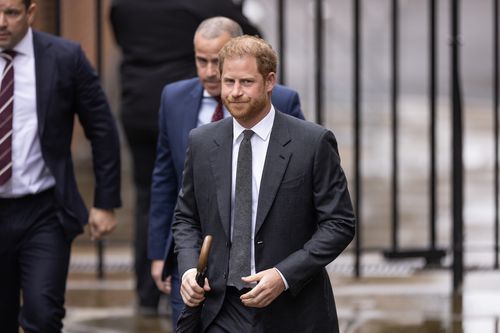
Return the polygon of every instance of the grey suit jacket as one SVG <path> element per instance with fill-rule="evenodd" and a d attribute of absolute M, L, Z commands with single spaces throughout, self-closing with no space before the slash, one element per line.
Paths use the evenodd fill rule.
<path fill-rule="evenodd" d="M 339 332 L 333 294 L 325 266 L 337 257 L 347 246 L 354 236 L 355 220 L 344 174 L 341 168 L 336 141 L 333 133 L 317 125 L 277 112 L 272 130 L 260 187 L 255 234 L 255 262 L 257 272 L 276 266 L 288 282 L 289 288 L 261 312 L 265 332 Z M 178 258 L 180 275 L 196 265 L 202 237 L 207 234 L 213 235 L 214 239 L 208 265 L 208 279 L 211 287 L 202 312 L 202 320 L 204 329 L 212 322 L 222 305 L 226 288 L 230 242 L 232 126 L 233 118 L 198 128 L 191 132 L 181 191 L 176 209 L 173 230 Z"/>

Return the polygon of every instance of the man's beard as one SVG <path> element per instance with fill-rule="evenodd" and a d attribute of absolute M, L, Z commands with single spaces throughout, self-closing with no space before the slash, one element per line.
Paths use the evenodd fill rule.
<path fill-rule="evenodd" d="M 231 114 L 236 120 L 241 120 L 245 121 L 252 118 L 257 116 L 261 113 L 268 103 L 268 98 L 264 97 L 258 99 L 254 99 L 242 97 L 241 99 L 235 100 L 230 98 L 226 98 L 224 103 Z M 232 102 L 240 102 L 243 104 L 232 104 Z"/>

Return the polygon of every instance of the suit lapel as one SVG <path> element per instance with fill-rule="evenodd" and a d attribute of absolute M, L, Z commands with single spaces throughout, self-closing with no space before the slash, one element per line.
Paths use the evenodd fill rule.
<path fill-rule="evenodd" d="M 198 117 L 200 107 L 203 96 L 203 88 L 198 78 L 197 82 L 191 91 L 187 95 L 186 93 L 187 98 L 183 101 L 178 101 L 183 104 L 182 108 L 184 111 L 182 117 L 183 121 L 182 128 L 183 133 L 181 133 L 182 142 L 181 143 L 183 148 L 182 151 L 186 151 L 188 143 L 187 142 L 189 136 L 189 132 L 193 129 L 197 127 Z"/>
<path fill-rule="evenodd" d="M 260 186 L 256 221 L 255 234 L 257 234 L 265 219 L 271 207 L 282 180 L 292 154 L 288 147 L 291 140 L 288 129 L 285 123 L 284 116 L 277 111 L 275 118 L 268 148 Z"/>
<path fill-rule="evenodd" d="M 232 119 L 226 119 L 219 122 L 217 125 L 219 125 L 217 129 L 213 147 L 210 152 L 210 162 L 215 180 L 215 184 L 216 188 L 218 209 L 222 225 L 228 239 L 230 238 L 230 223 L 231 201 L 231 185 L 232 163 L 232 138 L 233 134 L 232 123 Z"/>
<path fill-rule="evenodd" d="M 40 138 L 43 138 L 46 117 L 53 94 L 51 92 L 53 88 L 55 73 L 54 75 L 56 57 L 50 53 L 51 43 L 44 40 L 42 35 L 33 30 L 33 38 L 35 58 L 35 65 L 36 87 L 38 125 Z"/>

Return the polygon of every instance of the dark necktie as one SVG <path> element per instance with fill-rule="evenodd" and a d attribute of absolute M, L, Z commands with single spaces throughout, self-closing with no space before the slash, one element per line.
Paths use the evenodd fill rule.
<path fill-rule="evenodd" d="M 235 192 L 235 199 L 234 216 L 230 254 L 228 284 L 241 290 L 245 285 L 241 280 L 241 277 L 250 275 L 252 230 L 252 148 L 250 140 L 254 132 L 250 130 L 243 131 L 244 137 L 240 144 L 237 165 Z"/>
<path fill-rule="evenodd" d="M 0 56 L 5 59 L 5 64 L 0 85 L 0 185 L 4 184 L 12 177 L 12 127 L 13 109 L 14 87 L 14 70 L 12 61 L 16 54 L 15 51 L 8 50 L 0 53 Z"/>
<path fill-rule="evenodd" d="M 213 98 L 217 101 L 217 105 L 212 116 L 212 117 L 211 121 L 213 122 L 221 120 L 224 116 L 223 111 L 222 101 L 219 95 Z"/>

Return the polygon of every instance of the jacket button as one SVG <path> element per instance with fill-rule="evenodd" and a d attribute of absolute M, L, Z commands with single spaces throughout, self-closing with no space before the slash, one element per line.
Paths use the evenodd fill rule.
<path fill-rule="evenodd" d="M 260 241 L 257 241 L 257 245 L 262 245 L 264 243 L 261 239 Z"/>

